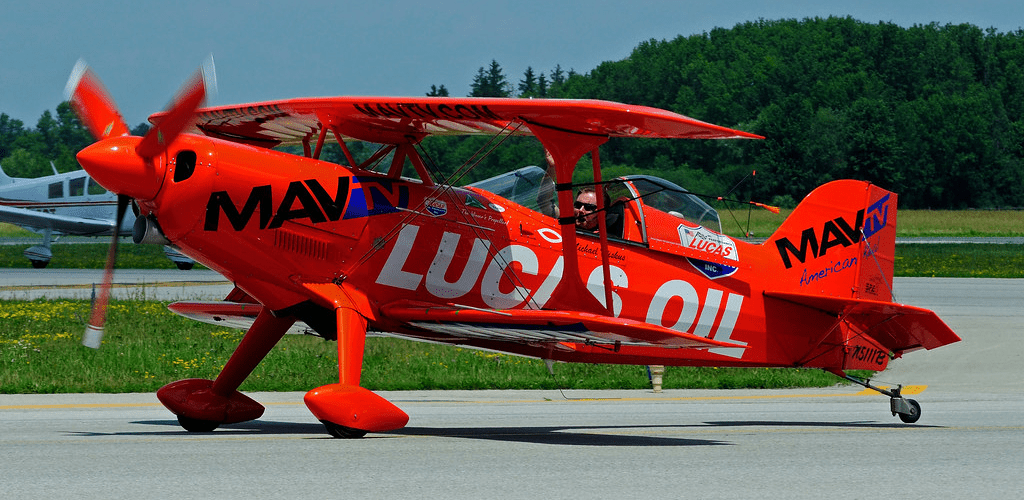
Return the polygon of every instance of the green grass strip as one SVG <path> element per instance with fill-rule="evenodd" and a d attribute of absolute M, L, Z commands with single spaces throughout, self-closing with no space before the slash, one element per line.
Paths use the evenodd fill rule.
<path fill-rule="evenodd" d="M 963 277 L 986 278 L 1024 278 L 1024 245 L 1006 244 L 897 244 L 895 252 L 894 275 L 906 277 Z"/>
<path fill-rule="evenodd" d="M 170 382 L 186 378 L 216 378 L 244 333 L 187 320 L 167 311 L 165 303 L 142 301 L 112 301 L 103 347 L 98 350 L 87 349 L 79 343 L 90 305 L 88 301 L 67 300 L 0 301 L 0 393 L 97 393 L 151 392 Z M 362 385 L 372 390 L 534 389 L 650 389 L 646 367 L 636 366 L 556 363 L 552 376 L 541 360 L 390 338 L 368 338 L 365 352 Z M 337 381 L 337 343 L 307 336 L 287 336 L 273 349 L 241 387 L 242 391 L 304 391 Z M 663 388 L 769 388 L 834 386 L 838 377 L 816 370 L 787 368 L 771 369 L 745 369 L 666 367 Z"/>

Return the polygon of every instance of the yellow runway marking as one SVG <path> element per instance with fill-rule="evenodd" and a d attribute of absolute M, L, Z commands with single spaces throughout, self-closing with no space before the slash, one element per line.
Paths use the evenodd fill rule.
<path fill-rule="evenodd" d="M 147 407 L 162 406 L 158 403 L 81 403 L 77 404 L 44 404 L 22 405 L 0 405 L 0 410 L 22 410 L 45 409 L 69 409 L 92 408 L 107 408 L 130 407 Z"/>

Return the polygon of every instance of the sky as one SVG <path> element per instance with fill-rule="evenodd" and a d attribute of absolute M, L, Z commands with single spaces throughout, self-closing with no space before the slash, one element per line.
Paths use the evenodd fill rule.
<path fill-rule="evenodd" d="M 403 1 L 293 0 L 180 0 L 168 2 L 94 0 L 89 2 L 23 0 L 3 7 L 0 19 L 0 111 L 32 128 L 45 110 L 53 111 L 64 98 L 64 86 L 76 61 L 83 58 L 106 84 L 130 127 L 144 122 L 149 115 L 164 108 L 176 91 L 210 54 L 215 61 L 218 93 L 207 102 L 210 106 L 301 97 L 351 95 L 422 96 L 434 85 L 444 85 L 454 97 L 467 95 L 477 70 L 497 60 L 511 84 L 519 81 L 528 67 L 547 75 L 557 66 L 584 74 L 603 62 L 625 59 L 640 42 L 694 35 L 753 20 L 845 16 L 872 23 L 888 22 L 907 27 L 918 24 L 971 24 L 1004 32 L 1023 28 L 1023 0 L 881 0 L 839 1 L 721 0 L 717 2 L 684 0 L 520 0 L 513 2 L 466 0 Z"/>

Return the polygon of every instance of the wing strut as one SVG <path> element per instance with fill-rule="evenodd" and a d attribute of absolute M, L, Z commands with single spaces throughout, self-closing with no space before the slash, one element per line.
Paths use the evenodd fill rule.
<path fill-rule="evenodd" d="M 312 159 L 320 159 L 320 157 L 325 140 L 328 127 L 322 125 L 320 130 L 318 136 L 317 142 L 313 153 L 312 154 Z M 308 141 L 304 143 L 304 144 L 308 144 Z M 308 145 L 304 147 L 308 149 Z"/>
<path fill-rule="evenodd" d="M 559 210 L 558 219 L 562 241 L 564 261 L 563 274 L 549 302 L 549 307 L 557 309 L 572 309 L 597 314 L 607 314 L 607 308 L 592 296 L 581 279 L 578 257 L 575 219 L 573 206 L 574 200 L 572 183 L 573 169 L 585 153 L 593 152 L 593 163 L 598 161 L 597 148 L 608 141 L 608 135 L 584 134 L 556 128 L 551 128 L 537 123 L 527 122 L 529 129 L 542 144 L 556 172 L 556 188 Z M 607 294 L 611 292 L 609 280 L 608 262 L 604 262 Z M 607 295 L 607 304 L 611 304 L 611 296 Z M 608 254 L 604 247 L 603 254 Z"/>
<path fill-rule="evenodd" d="M 351 167 L 356 167 L 357 165 L 354 158 L 351 153 L 342 137 L 338 131 L 336 127 L 332 126 L 331 130 L 347 161 Z"/>
<path fill-rule="evenodd" d="M 605 211 L 608 207 L 605 206 L 605 201 L 604 186 L 602 179 L 599 152 L 597 145 L 591 153 L 593 170 L 594 183 L 594 187 L 596 195 L 597 212 L 603 215 L 598 218 L 598 223 L 603 272 L 603 286 L 606 311 L 608 315 L 613 316 L 615 315 L 612 296 L 612 289 L 608 243 L 608 236 Z"/>
<path fill-rule="evenodd" d="M 359 386 L 360 382 L 368 321 L 367 317 L 369 305 L 365 303 L 366 298 L 354 290 L 347 291 L 344 286 L 331 284 L 307 284 L 310 289 L 335 306 L 338 352 L 339 382 L 319 387 L 308 392 L 304 397 L 304 402 L 317 419 L 321 421 L 332 436 L 340 438 L 360 438 L 368 432 L 379 432 L 398 429 L 406 425 L 410 417 L 406 413 L 379 395 Z"/>

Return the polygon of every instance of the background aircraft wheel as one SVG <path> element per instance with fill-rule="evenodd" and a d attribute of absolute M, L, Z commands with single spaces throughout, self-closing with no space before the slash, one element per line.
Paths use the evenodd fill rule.
<path fill-rule="evenodd" d="M 346 427 L 327 421 L 322 421 L 322 422 L 330 435 L 335 438 L 344 439 L 356 439 L 361 438 L 367 434 L 367 431 Z"/>
<path fill-rule="evenodd" d="M 193 268 L 194 264 L 194 263 L 190 262 L 186 263 L 187 262 L 176 262 L 176 267 L 180 270 L 189 270 Z"/>
<path fill-rule="evenodd" d="M 219 426 L 220 422 L 201 420 L 182 416 L 178 416 L 178 422 L 187 432 L 211 432 Z"/>
<path fill-rule="evenodd" d="M 33 268 L 37 269 L 41 269 L 47 267 L 48 263 L 48 261 L 35 260 L 31 260 L 31 264 Z"/>
<path fill-rule="evenodd" d="M 907 401 L 910 407 L 910 413 L 906 415 L 907 414 L 899 414 L 899 418 L 906 423 L 914 423 L 920 419 L 921 413 L 921 408 L 919 404 L 916 400 L 912 399 L 908 399 Z"/>

